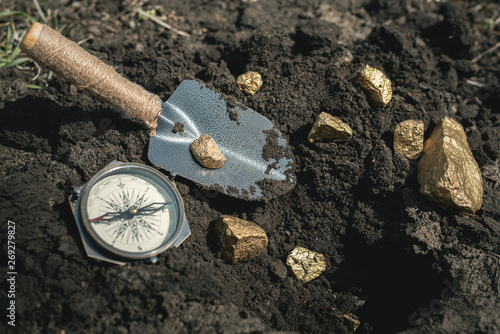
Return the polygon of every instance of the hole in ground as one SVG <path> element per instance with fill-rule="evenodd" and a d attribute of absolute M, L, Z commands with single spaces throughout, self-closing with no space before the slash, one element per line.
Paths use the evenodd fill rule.
<path fill-rule="evenodd" d="M 367 296 L 366 302 L 356 313 L 362 323 L 367 322 L 373 326 L 373 333 L 392 333 L 402 331 L 412 326 L 412 314 L 429 305 L 430 301 L 440 296 L 440 292 L 446 287 L 444 282 L 445 278 L 433 268 L 433 260 L 430 255 L 422 256 L 411 256 L 406 254 L 403 247 L 396 247 L 379 249 L 375 246 L 359 248 L 359 243 L 350 243 L 350 245 L 358 245 L 355 249 L 351 246 L 350 249 L 346 249 L 346 261 L 348 265 L 344 270 L 341 266 L 335 276 L 336 282 L 334 290 L 340 289 L 345 290 L 360 287 L 361 295 Z"/>

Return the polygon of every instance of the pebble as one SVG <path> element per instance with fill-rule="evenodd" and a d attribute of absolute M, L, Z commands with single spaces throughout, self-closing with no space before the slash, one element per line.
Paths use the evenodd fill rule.
<path fill-rule="evenodd" d="M 335 65 L 339 66 L 345 64 L 351 64 L 354 58 L 351 52 L 347 49 L 343 47 L 341 47 L 334 53 L 334 58 L 336 58 L 335 62 L 334 60 Z"/>
<path fill-rule="evenodd" d="M 276 277 L 282 280 L 284 280 L 287 276 L 287 269 L 283 262 L 279 260 L 276 261 L 270 264 L 270 267 L 269 267 L 272 274 Z"/>
<path fill-rule="evenodd" d="M 477 163 L 469 147 L 464 129 L 459 123 L 448 117 L 444 117 L 435 127 L 432 133 L 425 143 L 422 157 L 418 166 L 418 179 L 420 183 L 420 192 L 428 199 L 437 203 L 444 208 L 449 208 L 466 215 L 471 215 L 481 208 L 483 197 L 483 186 L 481 172 Z"/>
<path fill-rule="evenodd" d="M 225 164 L 226 159 L 218 147 L 214 139 L 210 135 L 204 134 L 194 141 L 191 145 L 191 151 L 194 156 L 199 163 L 203 166 L 207 168 L 216 169 L 220 168 Z"/>
<path fill-rule="evenodd" d="M 233 264 L 243 261 L 248 261 L 254 258 L 263 252 L 266 248 L 268 244 L 268 238 L 264 230 L 255 223 L 231 216 L 223 215 L 218 218 L 215 227 L 215 232 L 220 242 L 220 246 L 223 258 L 227 261 Z"/>

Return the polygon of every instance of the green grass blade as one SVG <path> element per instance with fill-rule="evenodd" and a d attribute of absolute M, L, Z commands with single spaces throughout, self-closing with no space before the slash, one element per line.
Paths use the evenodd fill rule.
<path fill-rule="evenodd" d="M 95 50 L 90 49 L 86 48 L 84 48 L 84 50 L 93 55 L 96 55 L 97 53 L 97 51 Z"/>
<path fill-rule="evenodd" d="M 35 18 L 24 12 L 18 11 L 14 11 L 7 10 L 0 12 L 0 18 L 6 17 L 9 16 L 16 15 L 24 17 L 30 21 L 32 23 L 37 21 Z"/>
<path fill-rule="evenodd" d="M 48 21 L 46 16 L 43 11 L 38 1 L 39 0 L 33 0 L 33 2 L 38 13 L 44 22 L 45 23 L 47 24 Z"/>
<path fill-rule="evenodd" d="M 59 27 L 59 23 L 58 21 L 57 14 L 53 16 L 54 25 L 53 23 L 53 25 L 54 29 L 58 30 L 59 34 L 60 32 L 61 31 L 55 28 Z"/>
<path fill-rule="evenodd" d="M 57 29 L 57 31 L 61 34 L 63 33 L 61 32 L 65 29 L 66 25 L 67 24 L 63 24 L 62 26 Z M 57 27 L 57 22 L 56 25 Z"/>
<path fill-rule="evenodd" d="M 11 68 L 24 63 L 27 62 L 32 61 L 32 59 L 28 57 L 21 57 L 16 59 L 11 62 L 9 62 L 4 66 L 1 67 L 8 69 L 6 68 Z"/>
<path fill-rule="evenodd" d="M 30 89 L 35 89 L 39 90 L 46 89 L 46 87 L 39 86 L 39 85 L 30 84 L 26 84 L 26 87 Z"/>
<path fill-rule="evenodd" d="M 10 61 L 12 61 L 17 58 L 17 57 L 20 53 L 21 52 L 20 45 L 21 44 L 18 44 L 12 53 L 10 57 Z"/>
<path fill-rule="evenodd" d="M 77 21 L 67 28 L 63 29 L 61 29 L 61 33 L 64 37 L 65 36 L 70 32 L 82 22 L 78 21 Z"/>
<path fill-rule="evenodd" d="M 7 29 L 7 33 L 5 46 L 4 49 L 7 54 L 10 47 L 12 38 L 12 30 L 11 25 L 8 25 Z"/>
<path fill-rule="evenodd" d="M 12 34 L 13 34 L 11 25 L 9 24 L 7 28 L 7 38 L 6 43 L 10 45 L 12 41 Z"/>

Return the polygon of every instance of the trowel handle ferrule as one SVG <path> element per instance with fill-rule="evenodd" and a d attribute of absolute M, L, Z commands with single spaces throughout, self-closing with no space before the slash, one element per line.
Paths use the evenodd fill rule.
<path fill-rule="evenodd" d="M 35 22 L 21 43 L 20 48 L 30 57 L 42 66 L 49 69 L 67 81 L 74 84 L 79 88 L 83 88 L 99 98 L 115 107 L 124 117 L 146 125 L 154 135 L 158 118 L 161 113 L 161 101 L 159 97 L 147 91 L 143 88 L 119 75 L 114 69 L 86 51 L 75 43 L 67 39 L 59 33 L 46 25 Z"/>

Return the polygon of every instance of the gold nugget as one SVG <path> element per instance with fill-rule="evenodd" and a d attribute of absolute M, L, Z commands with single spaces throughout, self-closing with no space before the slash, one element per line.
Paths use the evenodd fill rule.
<path fill-rule="evenodd" d="M 310 131 L 308 137 L 309 142 L 313 143 L 317 141 L 332 141 L 336 142 L 343 141 L 347 141 L 351 140 L 352 136 L 352 129 L 346 124 L 337 118 L 327 113 L 322 112 L 317 119 Z"/>
<path fill-rule="evenodd" d="M 372 105 L 376 107 L 385 107 L 390 101 L 392 97 L 392 92 L 391 81 L 379 70 L 366 65 L 359 75 L 354 80 L 364 89 L 367 94 Z"/>
<path fill-rule="evenodd" d="M 237 84 L 239 89 L 244 92 L 250 95 L 254 95 L 261 87 L 263 83 L 262 78 L 260 74 L 256 72 L 249 71 L 237 77 Z"/>
<path fill-rule="evenodd" d="M 394 132 L 394 149 L 396 153 L 399 153 L 406 157 L 410 159 L 417 159 L 421 153 L 423 149 L 424 135 L 424 125 L 422 121 L 412 120 L 407 120 L 398 124 Z"/>
<path fill-rule="evenodd" d="M 423 154 L 418 167 L 418 179 L 421 185 L 420 192 L 427 198 L 437 203 L 444 208 L 452 208 L 466 215 L 472 214 L 479 210 L 482 204 L 483 189 L 481 171 L 469 147 L 464 129 L 458 122 L 445 116 L 436 126 L 424 146 Z"/>
<path fill-rule="evenodd" d="M 323 254 L 321 254 L 314 252 L 302 247 L 295 247 L 292 251 L 287 258 L 286 264 L 291 267 L 292 271 L 301 282 L 304 283 L 308 282 L 317 277 L 325 270 L 326 266 Z"/>
<path fill-rule="evenodd" d="M 223 215 L 217 220 L 215 228 L 216 234 L 220 241 L 220 245 L 223 258 L 227 261 L 234 264 L 241 261 L 248 261 L 254 258 L 264 251 L 268 243 L 268 238 L 264 230 L 256 224 L 236 217 Z"/>
<path fill-rule="evenodd" d="M 226 159 L 218 147 L 214 139 L 210 135 L 204 134 L 194 141 L 191 146 L 191 151 L 194 156 L 199 163 L 203 166 L 207 168 L 215 169 L 220 168 L 224 165 Z"/>

